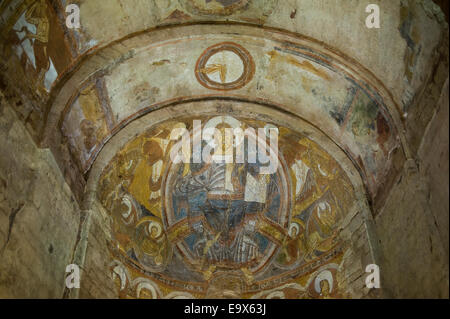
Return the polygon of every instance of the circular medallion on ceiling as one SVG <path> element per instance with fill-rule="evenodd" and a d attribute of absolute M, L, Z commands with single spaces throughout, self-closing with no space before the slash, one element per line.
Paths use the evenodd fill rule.
<path fill-rule="evenodd" d="M 241 88 L 251 80 L 255 71 L 255 66 L 252 58 L 248 51 L 241 46 L 231 42 L 224 42 L 208 48 L 199 58 L 196 65 L 196 76 L 199 82 L 207 88 L 217 90 L 232 90 Z"/>
<path fill-rule="evenodd" d="M 224 15 L 222 16 L 230 15 L 234 13 L 238 10 L 244 8 L 249 2 L 249 0 L 187 0 L 185 5 L 189 11 L 196 14 L 217 15 Z"/>

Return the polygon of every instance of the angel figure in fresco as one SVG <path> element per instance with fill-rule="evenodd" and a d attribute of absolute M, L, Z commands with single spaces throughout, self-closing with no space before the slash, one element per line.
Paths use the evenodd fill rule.
<path fill-rule="evenodd" d="M 160 164 L 155 170 L 155 165 L 162 162 L 164 143 L 165 139 L 149 139 L 145 138 L 136 141 L 124 152 L 116 158 L 116 170 L 110 170 L 101 182 L 106 191 L 102 195 L 104 207 L 110 212 L 113 220 L 113 227 L 118 247 L 124 253 L 148 269 L 159 271 L 163 268 L 168 257 L 168 242 L 162 227 L 162 223 L 158 206 L 152 205 L 153 194 L 159 198 L 161 183 L 160 176 L 162 168 Z"/>
<path fill-rule="evenodd" d="M 116 161 L 118 169 L 117 170 L 109 170 L 107 174 L 101 179 L 102 188 L 104 191 L 102 195 L 104 207 L 111 211 L 113 206 L 116 201 L 120 200 L 123 194 L 128 193 L 128 189 L 131 183 L 137 164 L 136 158 L 139 158 L 136 150 L 131 151 L 118 155 Z"/>
<path fill-rule="evenodd" d="M 134 159 L 135 170 L 127 189 L 141 205 L 156 215 L 160 216 L 159 200 L 161 196 L 161 192 L 162 176 L 165 168 L 164 159 L 168 148 L 169 140 L 165 138 L 170 132 L 170 130 L 162 129 L 151 138 L 146 137 L 140 141 L 138 141 L 134 147 L 139 151 L 140 155 Z"/>
<path fill-rule="evenodd" d="M 27 22 L 35 26 L 36 30 L 36 34 L 30 31 L 27 26 L 23 26 L 19 32 L 26 32 L 25 37 L 20 41 L 23 42 L 29 39 L 33 45 L 36 69 L 38 73 L 38 83 L 43 83 L 46 72 L 50 69 L 50 61 L 47 52 L 47 47 L 49 38 L 50 24 L 47 15 L 47 5 L 46 0 L 38 0 L 31 5 L 27 10 L 25 14 L 25 18 Z"/>
<path fill-rule="evenodd" d="M 340 176 L 338 164 L 307 138 L 299 140 L 299 150 L 291 167 L 295 180 L 295 215 L 298 227 L 297 238 L 292 238 L 285 242 L 285 248 L 279 256 L 279 261 L 285 265 L 292 263 L 291 259 L 302 259 L 309 262 L 321 254 L 331 249 L 336 243 L 338 232 L 337 224 L 343 215 L 343 211 L 352 201 L 350 197 L 352 192 L 350 184 Z"/>
<path fill-rule="evenodd" d="M 107 175 L 102 182 L 103 185 L 117 185 L 106 194 L 103 201 L 105 206 L 111 214 L 112 220 L 112 226 L 118 249 L 123 253 L 146 269 L 153 272 L 158 272 L 163 270 L 169 257 L 170 249 L 168 241 L 162 225 L 162 221 L 158 213 L 145 207 L 140 201 L 139 195 L 131 191 L 130 188 L 136 182 L 148 187 L 148 180 L 144 180 L 136 181 L 136 176 L 140 176 L 143 170 L 147 170 L 147 164 L 154 164 L 157 160 L 157 154 L 145 152 L 149 150 L 153 144 L 149 141 L 144 141 L 141 146 L 138 142 L 134 147 L 123 153 L 116 159 L 117 169 L 114 174 Z"/>
<path fill-rule="evenodd" d="M 339 231 L 336 224 L 338 223 L 336 211 L 333 205 L 326 201 L 319 201 L 309 210 L 309 215 L 306 222 L 304 231 L 300 237 L 300 248 L 303 253 L 304 259 L 306 262 L 314 259 L 321 254 L 330 250 L 337 242 Z M 308 214 L 306 211 L 306 217 Z"/>
<path fill-rule="evenodd" d="M 276 260 L 282 265 L 287 266 L 294 265 L 301 260 L 310 261 L 319 255 L 332 249 L 336 242 L 338 231 L 335 225 L 337 221 L 336 213 L 328 202 L 321 201 L 316 203 L 309 211 L 309 215 L 304 222 L 299 218 L 292 223 L 288 235 L 283 242 L 281 251 Z"/>

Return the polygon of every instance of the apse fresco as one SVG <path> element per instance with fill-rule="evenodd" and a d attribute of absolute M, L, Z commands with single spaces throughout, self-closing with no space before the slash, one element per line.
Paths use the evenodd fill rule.
<path fill-rule="evenodd" d="M 287 128 L 251 119 L 235 118 L 228 116 L 205 116 L 201 118 L 187 117 L 169 120 L 153 126 L 130 142 L 113 158 L 102 174 L 97 196 L 111 217 L 112 239 L 109 246 L 111 257 L 110 270 L 121 298 L 339 298 L 345 296 L 345 286 L 341 280 L 342 270 L 340 266 L 346 248 L 339 240 L 340 224 L 354 203 L 354 191 L 347 176 L 335 160 L 310 139 Z M 174 128 L 185 128 L 192 134 L 194 120 L 201 120 L 203 127 L 213 127 L 219 130 L 230 128 L 278 128 L 278 165 L 274 174 L 261 174 L 264 164 L 260 160 L 228 163 L 222 162 L 174 163 L 169 155 L 179 141 L 170 138 Z M 223 147 L 238 148 L 237 139 L 224 139 Z M 248 145 L 251 136 L 245 135 L 244 145 Z"/>

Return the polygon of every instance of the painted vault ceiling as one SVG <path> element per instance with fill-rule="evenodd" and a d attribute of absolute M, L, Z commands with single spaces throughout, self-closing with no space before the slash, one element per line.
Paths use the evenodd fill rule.
<path fill-rule="evenodd" d="M 414 71 L 426 68 L 422 62 L 432 52 L 428 44 L 438 40 L 423 36 L 426 30 L 409 30 L 393 35 L 382 29 L 376 36 L 367 32 L 356 13 L 346 16 L 357 27 L 344 37 L 345 24 L 332 13 L 365 11 L 359 2 L 353 7 L 331 4 L 325 9 L 315 1 L 297 0 L 195 0 L 111 1 L 77 0 L 81 13 L 81 29 L 68 29 L 65 25 L 67 0 L 4 0 L 0 5 L 1 48 L 2 66 L 23 97 L 33 107 L 24 114 L 27 125 L 42 146 L 50 147 L 63 162 L 71 164 L 87 193 L 92 192 L 106 210 L 111 222 L 111 237 L 107 250 L 113 261 L 109 267 L 121 297 L 268 297 L 307 298 L 347 296 L 345 284 L 341 279 L 342 258 L 349 248 L 339 236 L 345 218 L 373 201 L 392 170 L 395 154 L 408 155 L 404 139 L 403 117 L 412 91 L 421 86 Z M 172 163 L 168 155 L 175 144 L 169 137 L 172 128 L 182 127 L 191 132 L 193 120 L 245 128 L 276 127 L 279 133 L 280 165 L 275 173 L 259 177 L 260 163 L 185 165 Z M 404 60 L 405 35 L 421 46 L 421 51 L 410 50 L 406 64 L 389 62 Z M 398 6 L 389 1 L 385 5 L 392 10 L 391 20 L 402 26 L 409 15 L 397 14 Z M 315 14 L 325 16 L 322 27 L 307 17 Z"/>

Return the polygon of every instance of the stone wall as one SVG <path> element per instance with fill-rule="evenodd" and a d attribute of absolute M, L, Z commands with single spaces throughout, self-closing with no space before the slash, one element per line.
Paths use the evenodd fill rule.
<path fill-rule="evenodd" d="M 1 147 L 0 164 L 0 298 L 61 298 L 63 294 L 66 265 L 71 263 L 73 250 L 77 237 L 79 221 L 79 208 L 50 151 L 43 149 L 38 149 L 22 123 L 0 92 L 0 143 Z"/>
<path fill-rule="evenodd" d="M 366 267 L 371 264 L 378 264 L 380 259 L 380 254 L 371 216 L 366 207 L 362 207 L 356 214 L 349 214 L 342 226 L 341 238 L 345 241 L 349 248 L 345 254 L 341 265 L 344 275 L 344 280 L 348 295 L 355 299 L 366 298 L 376 298 L 381 296 L 381 291 L 377 289 L 368 289 L 366 286 L 366 279 L 369 274 L 365 272 Z"/>
<path fill-rule="evenodd" d="M 437 105 L 436 112 L 428 127 L 418 153 L 419 165 L 420 171 L 429 187 L 427 195 L 428 202 L 441 238 L 442 243 L 448 256 L 449 250 L 449 152 L 449 95 L 448 78 L 443 88 L 441 97 Z"/>
<path fill-rule="evenodd" d="M 86 242 L 83 259 L 84 259 L 81 275 L 81 288 L 78 294 L 77 298 L 118 298 L 117 289 L 111 277 L 111 271 L 110 267 L 111 261 L 108 251 L 108 242 L 110 242 L 111 230 L 111 224 L 110 217 L 106 211 L 102 208 L 100 204 L 95 203 L 92 208 L 88 213 L 88 222 L 85 228 L 86 235 L 84 235 Z"/>
<path fill-rule="evenodd" d="M 406 164 L 402 173 L 391 191 L 381 212 L 376 218 L 376 229 L 383 255 L 383 261 L 381 265 L 382 286 L 386 297 L 393 298 L 449 298 L 449 270 L 448 266 L 449 248 L 448 244 L 449 238 L 449 211 L 448 142 L 449 117 L 448 78 L 434 115 L 422 140 L 416 160 L 409 160 Z"/>

